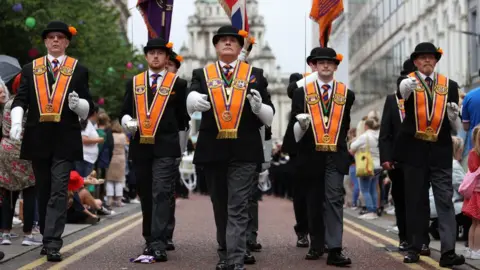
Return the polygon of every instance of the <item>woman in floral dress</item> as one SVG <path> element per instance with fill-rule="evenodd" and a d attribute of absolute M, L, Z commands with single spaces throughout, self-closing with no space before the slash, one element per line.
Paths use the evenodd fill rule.
<path fill-rule="evenodd" d="M 19 159 L 21 143 L 12 141 L 9 136 L 11 125 L 11 118 L 10 113 L 14 95 L 12 95 L 5 104 L 3 108 L 3 117 L 1 122 L 2 134 L 3 135 L 0 144 L 0 191 L 3 198 L 1 210 L 1 221 L 0 228 L 3 232 L 1 245 L 11 245 L 11 237 L 10 232 L 12 228 L 12 222 L 15 210 L 15 206 L 20 192 L 22 192 L 23 202 L 24 223 L 23 230 L 25 236 L 21 245 L 29 246 L 34 245 L 41 245 L 41 243 L 34 238 L 32 234 L 36 198 L 35 187 L 35 180 L 30 162 L 28 161 Z M 8 93 L 8 88 L 1 81 L 0 86 L 4 91 Z M 23 125 L 25 125 L 27 113 L 23 120 Z M 19 74 L 15 80 L 20 80 Z M 12 89 L 14 93 L 17 89 Z"/>

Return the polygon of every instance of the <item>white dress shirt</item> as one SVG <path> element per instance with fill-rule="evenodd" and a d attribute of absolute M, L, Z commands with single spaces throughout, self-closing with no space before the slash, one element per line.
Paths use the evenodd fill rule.
<path fill-rule="evenodd" d="M 47 58 L 52 65 L 52 69 L 53 67 L 53 62 L 51 62 L 55 59 L 57 59 L 59 63 L 59 65 L 61 65 L 65 59 L 66 56 L 64 55 L 61 56 L 56 58 L 49 54 L 48 53 Z"/>
<path fill-rule="evenodd" d="M 166 72 L 165 68 L 164 70 L 163 70 L 157 74 L 161 75 L 157 78 L 157 85 L 158 85 L 162 82 L 162 78 L 165 76 Z M 151 88 L 153 82 L 153 78 L 150 76 L 157 73 L 155 72 L 150 69 L 149 69 L 148 73 L 149 79 L 149 84 Z"/>
<path fill-rule="evenodd" d="M 231 70 L 232 72 L 235 68 L 237 63 L 237 60 L 236 60 L 232 62 L 227 65 L 230 65 L 232 69 Z M 219 63 L 223 71 L 224 66 L 228 64 L 219 60 Z"/>

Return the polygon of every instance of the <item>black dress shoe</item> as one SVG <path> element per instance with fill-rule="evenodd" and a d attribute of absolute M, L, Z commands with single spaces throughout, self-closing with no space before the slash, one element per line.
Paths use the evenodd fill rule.
<path fill-rule="evenodd" d="M 40 255 L 44 256 L 47 255 L 47 249 L 44 247 L 43 246 L 40 252 Z"/>
<path fill-rule="evenodd" d="M 147 245 L 144 249 L 142 254 L 148 256 L 152 256 L 152 251 L 150 247 L 148 246 Z"/>
<path fill-rule="evenodd" d="M 251 254 L 249 250 L 247 250 L 244 256 L 244 264 L 255 264 L 256 262 L 256 261 L 255 257 Z"/>
<path fill-rule="evenodd" d="M 323 250 L 319 251 L 313 248 L 310 248 L 308 252 L 305 257 L 306 260 L 316 260 L 320 259 L 320 258 L 324 253 L 324 251 Z"/>
<path fill-rule="evenodd" d="M 420 259 L 420 257 L 418 253 L 411 251 L 409 251 L 405 256 L 403 262 L 406 263 L 417 263 Z"/>
<path fill-rule="evenodd" d="M 341 248 L 337 248 L 330 251 L 329 251 L 327 259 L 327 265 L 339 266 L 340 267 L 347 266 L 351 264 L 353 264 L 352 263 L 351 259 L 344 255 L 342 252 Z"/>
<path fill-rule="evenodd" d="M 227 270 L 228 268 L 227 262 L 224 260 L 220 260 L 217 264 L 215 269 L 218 270 Z"/>
<path fill-rule="evenodd" d="M 242 265 L 240 264 L 237 264 L 233 265 L 229 265 L 227 269 L 230 270 L 243 270 L 247 269 Z"/>
<path fill-rule="evenodd" d="M 252 241 L 247 241 L 247 247 L 250 251 L 254 252 L 258 252 L 261 251 L 262 247 L 263 246 L 259 243 L 255 241 L 256 242 Z"/>
<path fill-rule="evenodd" d="M 304 248 L 308 248 L 309 246 L 309 241 L 307 235 L 308 234 L 299 234 L 301 233 L 297 234 L 298 239 L 296 245 L 297 247 Z"/>
<path fill-rule="evenodd" d="M 175 247 L 172 240 L 167 240 L 166 250 L 168 251 L 172 251 L 175 250 Z"/>
<path fill-rule="evenodd" d="M 399 251 L 407 251 L 408 249 L 408 243 L 406 241 L 402 241 L 402 243 L 401 241 L 398 247 Z"/>
<path fill-rule="evenodd" d="M 168 261 L 168 259 L 166 251 L 162 250 L 154 250 L 156 249 L 152 250 L 152 256 L 153 256 L 155 261 L 158 262 L 164 262 Z"/>
<path fill-rule="evenodd" d="M 61 253 L 60 254 L 59 249 L 47 249 L 47 261 L 54 262 L 59 262 L 63 260 Z"/>
<path fill-rule="evenodd" d="M 452 250 L 452 252 L 443 253 L 440 259 L 439 264 L 442 267 L 451 267 L 464 264 L 465 263 L 465 259 L 463 255 L 459 255 L 455 254 Z"/>
<path fill-rule="evenodd" d="M 420 255 L 423 256 L 429 256 L 431 255 L 431 251 L 429 247 L 428 246 L 424 244 L 423 246 L 422 244 L 422 250 L 421 248 Z"/>
<path fill-rule="evenodd" d="M 5 256 L 4 252 L 0 251 L 0 262 Z"/>

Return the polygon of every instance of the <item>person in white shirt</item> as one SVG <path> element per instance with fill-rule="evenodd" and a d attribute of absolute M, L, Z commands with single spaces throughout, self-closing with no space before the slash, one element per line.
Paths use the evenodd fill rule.
<path fill-rule="evenodd" d="M 378 143 L 379 135 L 379 129 L 380 125 L 377 117 L 366 119 L 365 124 L 365 132 L 355 139 L 350 146 L 350 151 L 354 154 L 361 149 L 369 151 L 373 159 L 374 171 L 374 176 L 359 177 L 360 188 L 365 201 L 367 209 L 367 213 L 363 214 L 358 218 L 365 219 L 374 219 L 378 218 L 376 213 L 377 209 L 377 195 L 378 173 L 381 169 Z"/>

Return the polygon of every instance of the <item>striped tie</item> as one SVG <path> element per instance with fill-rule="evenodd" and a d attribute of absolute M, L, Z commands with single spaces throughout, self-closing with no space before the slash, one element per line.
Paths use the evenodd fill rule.
<path fill-rule="evenodd" d="M 330 89 L 330 85 L 326 84 L 325 83 L 322 87 L 323 91 L 322 95 L 322 99 L 325 106 L 329 105 L 328 104 L 329 99 L 328 90 Z"/>
<path fill-rule="evenodd" d="M 430 77 L 426 77 L 426 79 L 425 80 L 429 88 L 431 89 L 432 87 L 433 82 L 431 78 Z"/>
<path fill-rule="evenodd" d="M 233 72 L 232 71 L 233 68 L 229 65 L 228 64 L 223 67 L 224 68 L 223 72 L 224 70 L 224 74 L 227 80 L 229 80 L 231 77 Z"/>
<path fill-rule="evenodd" d="M 157 90 L 157 81 L 160 76 L 160 74 L 156 74 L 156 73 L 151 75 L 152 81 L 151 88 L 154 94 Z"/>
<path fill-rule="evenodd" d="M 53 70 L 52 70 L 54 74 L 54 76 L 56 79 L 59 71 L 59 61 L 56 59 L 55 58 L 52 62 L 53 66 Z"/>

